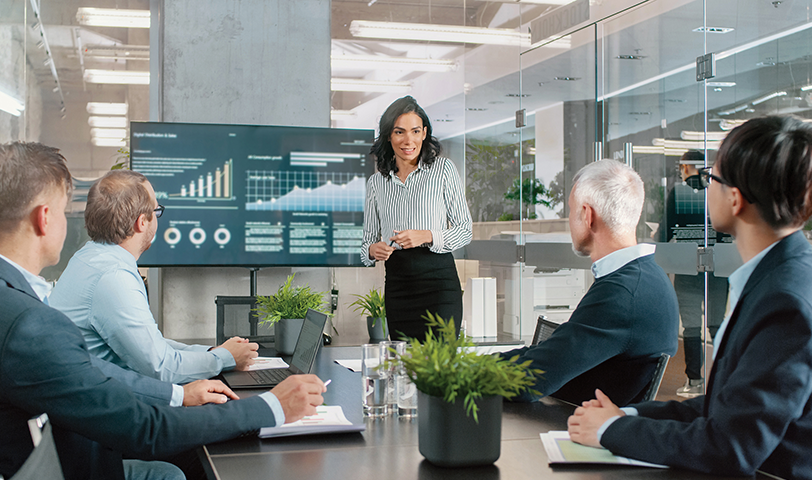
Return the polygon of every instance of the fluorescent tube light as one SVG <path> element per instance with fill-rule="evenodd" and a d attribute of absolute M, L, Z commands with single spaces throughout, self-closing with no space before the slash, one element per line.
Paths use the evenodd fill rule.
<path fill-rule="evenodd" d="M 671 149 L 704 150 L 706 142 L 698 141 L 678 140 L 674 140 L 659 138 L 654 138 L 652 141 L 652 145 L 657 146 L 663 146 L 666 150 Z M 717 150 L 720 145 L 721 141 L 707 141 L 707 148 L 710 150 Z"/>
<path fill-rule="evenodd" d="M 128 137 L 128 132 L 126 128 L 91 128 L 90 132 L 92 137 L 97 138 L 124 139 Z"/>
<path fill-rule="evenodd" d="M 483 44 L 520 46 L 530 46 L 530 33 L 522 33 L 511 29 L 425 24 L 368 21 L 362 20 L 353 20 L 350 25 L 350 31 L 355 37 L 426 41 Z"/>
<path fill-rule="evenodd" d="M 812 85 L 806 85 L 808 86 L 801 87 L 801 91 L 805 91 L 812 90 Z"/>
<path fill-rule="evenodd" d="M 748 120 L 722 120 L 720 123 L 720 127 L 722 130 L 729 131 L 746 122 Z"/>
<path fill-rule="evenodd" d="M 736 82 L 726 82 L 716 81 L 712 81 L 705 84 L 709 87 L 732 87 L 736 85 Z"/>
<path fill-rule="evenodd" d="M 114 46 L 100 45 L 88 45 L 84 48 L 83 55 L 88 58 L 101 59 L 130 60 L 138 60 L 149 61 L 149 46 L 145 45 L 118 45 Z"/>
<path fill-rule="evenodd" d="M 715 27 L 711 26 L 705 27 L 706 26 L 701 26 L 691 30 L 694 32 L 698 32 L 700 33 L 705 32 L 710 33 L 725 34 L 735 30 L 731 27 Z"/>
<path fill-rule="evenodd" d="M 739 112 L 745 110 L 749 107 L 749 104 L 744 104 L 733 108 L 729 110 L 717 112 L 718 115 L 728 115 Z"/>
<path fill-rule="evenodd" d="M 22 112 L 25 108 L 24 103 L 16 98 L 0 90 L 0 110 L 4 111 L 14 116 L 20 116 Z"/>
<path fill-rule="evenodd" d="M 457 63 L 453 60 L 439 60 L 423 58 L 390 57 L 367 55 L 335 55 L 331 57 L 331 65 L 333 68 L 378 69 L 390 69 L 414 71 L 435 72 L 448 72 L 457 70 Z"/>
<path fill-rule="evenodd" d="M 128 112 L 128 103 L 112 103 L 92 102 L 88 102 L 87 107 L 87 113 L 91 115 L 126 115 Z"/>
<path fill-rule="evenodd" d="M 133 84 L 148 85 L 150 80 L 149 75 L 149 71 L 119 70 L 108 70 L 86 69 L 83 76 L 84 80 L 89 83 L 114 84 Z"/>
<path fill-rule="evenodd" d="M 331 110 L 331 120 L 343 119 L 344 118 L 355 117 L 356 113 L 351 110 Z"/>
<path fill-rule="evenodd" d="M 755 100 L 751 102 L 753 106 L 754 105 L 757 105 L 765 102 L 771 99 L 782 96 L 786 96 L 788 92 L 784 91 L 779 91 L 781 92 L 774 92 L 770 94 Z"/>
<path fill-rule="evenodd" d="M 77 9 L 76 19 L 82 25 L 90 26 L 107 27 L 144 28 L 150 28 L 150 10 L 113 9 L 82 7 Z"/>
<path fill-rule="evenodd" d="M 397 82 L 375 81 L 354 79 L 338 78 L 331 78 L 331 91 L 338 91 L 363 92 L 395 92 L 402 93 L 409 92 L 412 86 L 410 82 L 402 81 Z"/>
<path fill-rule="evenodd" d="M 705 137 L 702 131 L 682 131 L 680 136 L 683 140 L 694 141 L 703 141 Z M 726 137 L 728 132 L 707 132 L 707 139 L 709 142 L 716 141 L 721 141 Z"/>
<path fill-rule="evenodd" d="M 93 145 L 103 147 L 125 147 L 126 143 L 123 139 L 103 138 L 92 138 L 91 141 Z"/>
<path fill-rule="evenodd" d="M 90 127 L 113 128 L 126 128 L 129 126 L 127 117 L 117 117 L 95 116 L 89 116 L 88 119 L 88 124 Z"/>

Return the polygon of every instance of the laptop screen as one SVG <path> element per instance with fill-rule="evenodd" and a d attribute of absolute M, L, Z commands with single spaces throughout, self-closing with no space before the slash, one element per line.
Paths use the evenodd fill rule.
<path fill-rule="evenodd" d="M 309 373 L 310 369 L 322 340 L 322 335 L 326 320 L 326 315 L 322 313 L 309 309 L 305 317 L 301 332 L 296 345 L 291 361 L 291 365 L 297 368 L 302 372 Z"/>

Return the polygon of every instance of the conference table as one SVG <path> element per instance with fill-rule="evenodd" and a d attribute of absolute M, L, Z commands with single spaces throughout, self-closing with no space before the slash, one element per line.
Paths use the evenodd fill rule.
<path fill-rule="evenodd" d="M 536 403 L 504 403 L 502 428 L 501 455 L 494 465 L 485 467 L 451 468 L 438 467 L 425 460 L 419 452 L 417 419 L 408 419 L 392 416 L 376 419 L 363 416 L 361 375 L 335 363 L 336 359 L 360 359 L 360 347 L 323 347 L 318 355 L 314 371 L 323 380 L 332 379 L 324 396 L 326 405 L 340 405 L 349 422 L 366 424 L 365 432 L 262 439 L 252 436 L 203 446 L 202 454 L 209 478 L 221 480 L 334 480 L 345 479 L 368 480 L 431 480 L 435 479 L 496 480 L 554 479 L 559 480 L 678 479 L 726 478 L 677 469 L 659 469 L 619 466 L 586 466 L 582 465 L 550 466 L 539 433 L 555 430 L 565 430 L 567 418 L 576 407 L 547 397 Z M 239 390 L 238 395 L 245 396 L 260 393 L 264 390 Z"/>

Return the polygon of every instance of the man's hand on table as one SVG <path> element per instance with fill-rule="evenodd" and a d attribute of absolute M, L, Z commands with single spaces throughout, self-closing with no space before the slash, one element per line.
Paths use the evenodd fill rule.
<path fill-rule="evenodd" d="M 596 389 L 596 399 L 583 402 L 581 407 L 576 408 L 573 415 L 568 418 L 568 432 L 572 441 L 585 445 L 595 447 L 600 447 L 597 437 L 597 432 L 606 421 L 615 416 L 623 416 L 626 414 L 610 400 L 601 390 Z"/>
<path fill-rule="evenodd" d="M 310 374 L 305 375 L 293 375 L 287 378 L 274 388 L 271 391 L 277 398 L 281 404 L 285 415 L 285 422 L 290 423 L 300 420 L 302 417 L 316 414 L 316 407 L 323 404 L 324 400 L 321 394 L 325 392 L 326 388 L 321 380 L 317 376 Z"/>
<path fill-rule="evenodd" d="M 234 392 L 219 380 L 199 380 L 183 385 L 184 394 L 183 406 L 195 406 L 210 403 L 220 404 L 225 403 L 229 399 L 238 400 L 239 398 Z"/>
<path fill-rule="evenodd" d="M 216 348 L 224 348 L 230 352 L 236 363 L 235 370 L 244 371 L 248 370 L 249 366 L 253 364 L 255 359 L 258 355 L 257 351 L 259 345 L 246 339 L 239 337 L 232 337 Z"/>

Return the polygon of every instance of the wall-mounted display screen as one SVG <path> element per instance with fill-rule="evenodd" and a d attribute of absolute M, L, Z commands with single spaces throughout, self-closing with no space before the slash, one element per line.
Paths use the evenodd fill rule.
<path fill-rule="evenodd" d="M 165 206 L 152 247 L 139 258 L 139 266 L 359 266 L 366 181 L 376 168 L 368 153 L 375 134 L 373 130 L 145 122 L 131 122 L 131 169 L 146 175 L 155 190 L 158 203 Z"/>

